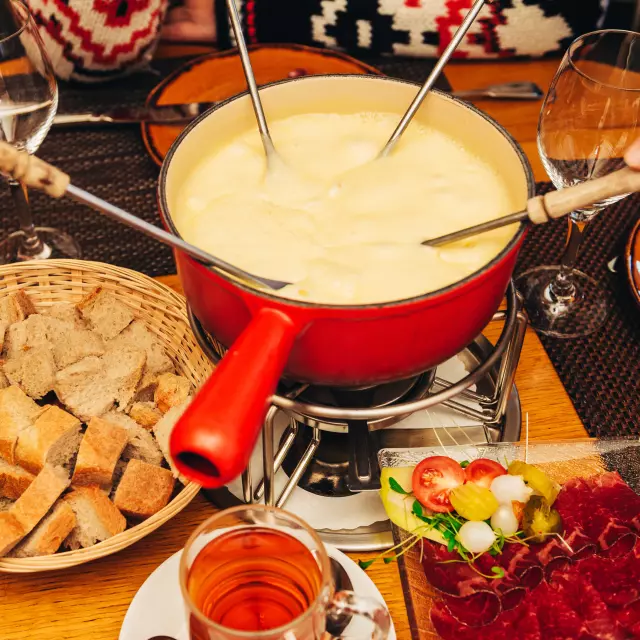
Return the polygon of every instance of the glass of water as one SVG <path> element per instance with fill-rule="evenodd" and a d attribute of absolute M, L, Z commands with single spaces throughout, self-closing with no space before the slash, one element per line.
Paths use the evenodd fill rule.
<path fill-rule="evenodd" d="M 34 21 L 25 5 L 17 0 L 4 0 L 0 6 L 0 139 L 30 153 L 35 153 L 50 129 L 58 105 L 58 89 L 51 65 Z M 80 248 L 71 236 L 59 230 L 47 227 L 35 227 L 26 189 L 20 182 L 12 180 L 9 185 L 19 220 L 20 229 L 7 235 L 0 242 L 0 263 L 5 264 L 19 261 L 51 258 L 81 258 Z"/>
<path fill-rule="evenodd" d="M 640 134 L 640 33 L 616 30 L 604 30 L 581 36 L 572 43 L 562 61 L 543 104 L 538 127 L 538 149 L 545 168 L 555 187 L 559 189 L 603 176 L 624 166 L 623 156 L 626 149 Z M 536 267 L 522 274 L 515 283 L 523 295 L 531 324 L 541 333 L 560 338 L 573 338 L 589 335 L 603 326 L 610 310 L 609 298 L 601 285 L 588 275 L 574 268 L 586 225 L 604 208 L 622 198 L 620 196 L 574 212 L 569 217 L 569 229 L 567 245 L 560 265 Z"/>

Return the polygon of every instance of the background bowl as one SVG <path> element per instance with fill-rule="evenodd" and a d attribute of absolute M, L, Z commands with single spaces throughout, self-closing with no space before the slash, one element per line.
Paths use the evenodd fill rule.
<path fill-rule="evenodd" d="M 199 347 L 190 329 L 186 311 L 185 299 L 168 287 L 140 273 L 102 263 L 70 260 L 46 260 L 0 266 L 0 298 L 23 288 L 39 310 L 60 302 L 76 303 L 93 288 L 101 286 L 130 307 L 135 315 L 156 335 L 175 364 L 177 373 L 187 378 L 196 389 L 211 375 L 212 366 Z M 31 558 L 0 558 L 0 572 L 25 573 L 63 569 L 104 557 L 120 551 L 154 531 L 185 508 L 201 488 L 196 483 L 189 483 L 161 510 L 151 517 L 119 534 L 88 548 Z"/>

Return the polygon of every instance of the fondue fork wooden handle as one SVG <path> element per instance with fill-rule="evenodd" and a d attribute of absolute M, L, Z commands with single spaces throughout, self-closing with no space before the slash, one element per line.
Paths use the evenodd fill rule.
<path fill-rule="evenodd" d="M 137 230 L 168 246 L 186 253 L 206 266 L 215 267 L 223 271 L 260 288 L 278 290 L 289 284 L 285 282 L 259 277 L 244 271 L 219 258 L 144 220 L 90 193 L 71 184 L 69 176 L 59 169 L 32 155 L 5 142 L 0 142 L 0 172 L 13 179 L 20 181 L 26 186 L 41 190 L 56 199 L 65 195 L 100 212 L 105 215 Z"/>
<path fill-rule="evenodd" d="M 563 189 L 552 191 L 544 195 L 532 197 L 528 200 L 526 210 L 511 214 L 455 232 L 424 241 L 422 245 L 437 246 L 460 240 L 518 222 L 529 221 L 534 224 L 542 224 L 554 219 L 562 217 L 576 210 L 593 205 L 613 197 L 623 196 L 640 191 L 640 172 L 627 167 L 602 177 L 590 180 Z"/>

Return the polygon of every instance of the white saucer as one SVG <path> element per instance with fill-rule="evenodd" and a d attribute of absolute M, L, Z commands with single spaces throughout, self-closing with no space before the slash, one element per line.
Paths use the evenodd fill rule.
<path fill-rule="evenodd" d="M 179 551 L 154 570 L 135 595 L 126 614 L 118 640 L 147 640 L 156 635 L 167 635 L 179 640 L 189 640 L 185 610 L 179 585 L 179 562 L 182 551 Z M 362 596 L 366 596 L 384 602 L 380 593 L 367 574 L 353 561 L 333 546 L 325 544 L 327 553 L 341 564 L 346 571 L 353 584 L 353 591 Z M 355 617 L 342 635 L 354 639 L 366 637 L 369 625 Z M 393 623 L 387 640 L 397 640 Z"/>

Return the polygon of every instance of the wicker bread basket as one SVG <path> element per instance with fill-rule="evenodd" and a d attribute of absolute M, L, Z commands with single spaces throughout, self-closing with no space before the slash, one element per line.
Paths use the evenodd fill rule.
<path fill-rule="evenodd" d="M 149 329 L 157 335 L 175 364 L 177 372 L 189 379 L 197 389 L 210 374 L 213 367 L 201 351 L 189 327 L 184 298 L 169 288 L 140 273 L 102 263 L 71 260 L 47 260 L 0 266 L 0 297 L 24 288 L 39 310 L 60 302 L 77 302 L 94 287 L 101 286 L 112 293 L 132 309 L 136 317 L 144 321 Z M 46 556 L 20 559 L 0 558 L 0 572 L 25 573 L 62 569 L 97 559 L 120 551 L 154 531 L 185 508 L 198 492 L 200 486 L 189 482 L 166 507 L 148 519 L 116 536 L 88 548 Z"/>

